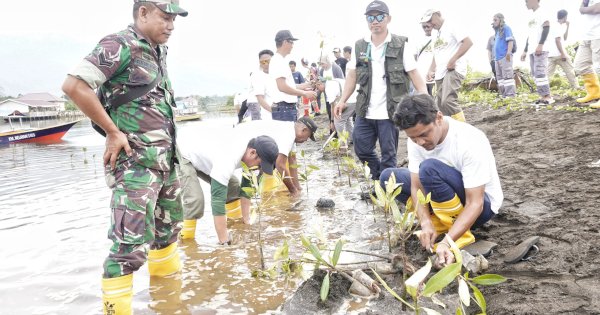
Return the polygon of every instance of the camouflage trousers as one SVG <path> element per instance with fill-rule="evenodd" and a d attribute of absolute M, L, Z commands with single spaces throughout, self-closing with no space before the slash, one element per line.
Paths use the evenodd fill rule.
<path fill-rule="evenodd" d="M 171 171 L 162 171 L 145 167 L 139 164 L 131 158 L 120 159 L 114 172 L 106 168 L 105 173 L 107 184 L 112 190 L 111 207 L 111 226 L 108 233 L 108 238 L 113 241 L 109 254 L 104 263 L 104 278 L 111 278 L 130 274 L 139 269 L 146 261 L 149 249 L 162 249 L 177 241 L 177 237 L 181 228 L 180 223 L 183 218 L 183 213 L 180 193 L 181 189 L 175 165 L 171 166 Z"/>

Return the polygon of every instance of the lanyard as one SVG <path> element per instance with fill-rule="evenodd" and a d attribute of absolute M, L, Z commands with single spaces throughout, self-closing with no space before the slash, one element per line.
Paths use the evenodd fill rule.
<path fill-rule="evenodd" d="M 368 45 L 366 55 L 367 53 L 367 58 L 370 60 L 372 60 L 371 55 L 371 44 L 369 41 Z M 383 50 L 381 56 L 382 57 L 384 57 L 387 49 L 387 46 L 388 42 L 386 42 L 385 41 Z"/>

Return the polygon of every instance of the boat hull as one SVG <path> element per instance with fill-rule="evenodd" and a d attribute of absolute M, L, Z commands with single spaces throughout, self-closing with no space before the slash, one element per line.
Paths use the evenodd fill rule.
<path fill-rule="evenodd" d="M 54 143 L 60 141 L 61 139 L 68 130 L 79 121 L 78 121 L 68 123 L 50 127 L 29 130 L 15 131 L 0 133 L 0 145 L 4 145 L 12 143 L 26 142 L 45 143 Z"/>

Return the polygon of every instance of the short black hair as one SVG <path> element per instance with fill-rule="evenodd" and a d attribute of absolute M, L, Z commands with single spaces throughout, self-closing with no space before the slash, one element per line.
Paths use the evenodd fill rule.
<path fill-rule="evenodd" d="M 351 53 L 352 51 L 352 47 L 350 46 L 345 46 L 343 49 L 344 53 L 345 52 Z"/>
<path fill-rule="evenodd" d="M 292 60 L 290 62 L 289 60 L 289 65 L 293 65 L 296 66 L 296 62 Z"/>
<path fill-rule="evenodd" d="M 557 12 L 557 17 L 558 19 L 562 19 L 566 17 L 568 14 L 568 12 L 566 10 L 562 9 Z"/>
<path fill-rule="evenodd" d="M 272 51 L 268 49 L 263 49 L 265 50 L 261 50 L 258 54 L 259 59 L 262 55 L 263 55 L 267 54 L 271 56 L 275 55 L 274 54 L 273 51 Z"/>
<path fill-rule="evenodd" d="M 394 123 L 402 130 L 408 129 L 413 127 L 420 123 L 424 125 L 427 125 L 435 121 L 439 110 L 432 97 L 427 94 L 418 94 L 404 97 L 399 103 L 393 116 Z"/>

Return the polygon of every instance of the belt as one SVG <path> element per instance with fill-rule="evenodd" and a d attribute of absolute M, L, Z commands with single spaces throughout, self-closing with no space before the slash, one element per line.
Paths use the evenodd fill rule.
<path fill-rule="evenodd" d="M 280 102 L 276 103 L 277 107 L 296 107 L 296 103 L 290 103 L 282 101 L 283 102 Z"/>

